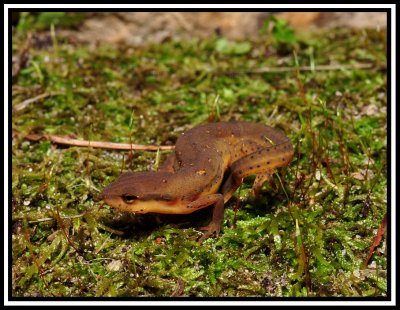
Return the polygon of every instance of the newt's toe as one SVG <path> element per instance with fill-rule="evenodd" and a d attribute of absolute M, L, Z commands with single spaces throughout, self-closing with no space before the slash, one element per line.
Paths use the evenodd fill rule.
<path fill-rule="evenodd" d="M 215 233 L 216 237 L 218 237 L 221 229 L 220 224 L 217 224 L 213 222 L 212 221 L 209 225 L 202 227 L 199 228 L 200 231 L 204 231 L 203 236 L 200 237 L 199 242 L 201 242 L 207 239 Z"/>

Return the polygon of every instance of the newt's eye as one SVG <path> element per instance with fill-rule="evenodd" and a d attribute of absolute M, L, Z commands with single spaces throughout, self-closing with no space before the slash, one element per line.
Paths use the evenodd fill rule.
<path fill-rule="evenodd" d="M 129 204 L 133 203 L 137 198 L 138 200 L 138 197 L 134 195 L 126 194 L 127 195 L 123 195 L 122 198 L 124 202 Z"/>

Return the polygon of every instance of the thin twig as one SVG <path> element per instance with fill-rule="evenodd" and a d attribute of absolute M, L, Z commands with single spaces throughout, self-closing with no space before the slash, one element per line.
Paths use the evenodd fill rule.
<path fill-rule="evenodd" d="M 60 215 L 58 210 L 56 209 L 54 213 L 55 219 L 57 222 L 58 226 L 60 226 L 61 230 L 70 246 L 75 249 L 76 252 L 79 252 L 78 248 L 75 246 L 74 242 L 70 239 L 69 234 L 65 227 L 62 219 Z"/>
<path fill-rule="evenodd" d="M 50 221 L 57 220 L 54 218 L 47 217 L 49 218 L 42 218 L 37 220 L 29 221 L 27 222 L 30 224 L 45 222 Z M 70 219 L 79 218 L 83 216 L 85 214 L 77 214 L 79 215 L 67 216 L 60 216 L 61 219 Z"/>
<path fill-rule="evenodd" d="M 60 92 L 54 92 L 52 93 L 44 93 L 35 97 L 25 100 L 18 104 L 13 107 L 13 111 L 16 112 L 20 111 L 24 109 L 30 104 L 45 98 L 48 97 L 62 95 L 64 95 L 64 93 Z"/>
<path fill-rule="evenodd" d="M 30 32 L 24 45 L 18 54 L 14 59 L 13 57 L 12 72 L 12 81 L 14 84 L 17 80 L 20 72 L 23 68 L 25 68 L 28 62 L 29 58 L 29 52 L 32 46 L 32 36 Z"/>
<path fill-rule="evenodd" d="M 369 262 L 371 258 L 374 253 L 376 247 L 380 244 L 382 237 L 386 230 L 387 224 L 387 214 L 385 214 L 384 218 L 383 218 L 379 227 L 378 231 L 375 236 L 372 244 L 370 247 L 368 256 L 363 265 L 363 268 L 367 268 Z"/>
<path fill-rule="evenodd" d="M 44 135 L 30 134 L 24 138 L 31 141 L 50 141 L 59 144 L 76 146 L 83 147 L 88 147 L 108 149 L 119 150 L 140 150 L 149 151 L 166 150 L 170 150 L 174 149 L 174 146 L 145 145 L 124 143 L 103 142 L 99 141 L 91 141 L 74 139 L 66 137 L 53 135 Z"/>
<path fill-rule="evenodd" d="M 312 67 L 311 66 L 289 67 L 267 67 L 257 68 L 249 70 L 244 70 L 243 73 L 271 73 L 290 72 L 298 70 L 301 71 L 330 71 L 334 70 L 353 69 L 370 69 L 375 68 L 382 69 L 386 69 L 386 65 L 379 65 L 368 63 L 356 63 L 354 64 L 340 64 L 320 65 Z"/>

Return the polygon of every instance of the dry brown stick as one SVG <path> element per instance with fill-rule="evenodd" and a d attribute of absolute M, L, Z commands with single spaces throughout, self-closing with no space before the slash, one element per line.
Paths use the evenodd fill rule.
<path fill-rule="evenodd" d="M 363 265 L 363 268 L 367 268 L 368 264 L 369 261 L 374 253 L 375 248 L 380 244 L 382 237 L 386 230 L 387 226 L 387 214 L 385 214 L 384 217 L 381 222 L 380 226 L 371 246 L 370 247 L 368 256 Z"/>
<path fill-rule="evenodd" d="M 40 219 L 28 221 L 29 224 L 41 223 L 42 222 L 57 220 L 54 218 L 40 218 Z M 67 216 L 60 216 L 61 219 L 73 219 L 82 217 L 85 214 L 77 214 L 79 215 Z"/>
<path fill-rule="evenodd" d="M 346 69 L 370 69 L 375 68 L 384 69 L 387 67 L 374 64 L 366 63 L 357 63 L 353 64 L 340 64 L 322 65 L 318 65 L 314 67 L 308 66 L 302 66 L 297 68 L 295 67 L 267 67 L 257 68 L 243 71 L 246 73 L 272 73 L 287 72 L 291 72 L 296 70 L 303 71 L 326 71 Z"/>
<path fill-rule="evenodd" d="M 91 141 L 74 139 L 66 137 L 53 135 L 43 135 L 31 134 L 26 136 L 25 135 L 25 139 L 33 141 L 37 141 L 41 140 L 50 141 L 59 144 L 75 146 L 86 147 L 101 148 L 105 149 L 122 150 L 142 150 L 147 151 L 168 150 L 172 150 L 175 146 L 164 146 L 150 145 L 146 145 L 123 143 L 104 142 L 98 141 Z"/>
<path fill-rule="evenodd" d="M 32 44 L 32 36 L 30 32 L 24 45 L 18 54 L 14 59 L 13 57 L 12 70 L 12 82 L 14 83 L 16 82 L 20 72 L 27 64 L 29 59 L 29 52 L 31 48 Z"/>
<path fill-rule="evenodd" d="M 13 108 L 14 112 L 16 112 L 20 111 L 24 109 L 30 104 L 45 98 L 47 97 L 60 95 L 64 95 L 64 93 L 60 92 L 55 92 L 51 93 L 44 93 L 35 97 L 25 100 L 20 103 L 15 105 Z"/>

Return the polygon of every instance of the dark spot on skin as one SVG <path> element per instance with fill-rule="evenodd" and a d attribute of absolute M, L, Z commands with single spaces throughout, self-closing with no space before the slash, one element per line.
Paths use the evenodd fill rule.
<path fill-rule="evenodd" d="M 251 155 L 250 158 L 253 159 L 254 157 L 254 155 Z"/>
<path fill-rule="evenodd" d="M 282 161 L 285 161 L 285 158 L 282 158 Z"/>
<path fill-rule="evenodd" d="M 250 165 L 249 170 L 252 170 L 253 168 L 253 166 L 251 166 Z"/>
<path fill-rule="evenodd" d="M 267 165 L 271 164 L 270 163 L 270 161 L 267 161 Z"/>
<path fill-rule="evenodd" d="M 257 168 L 260 168 L 260 165 L 257 165 Z"/>

